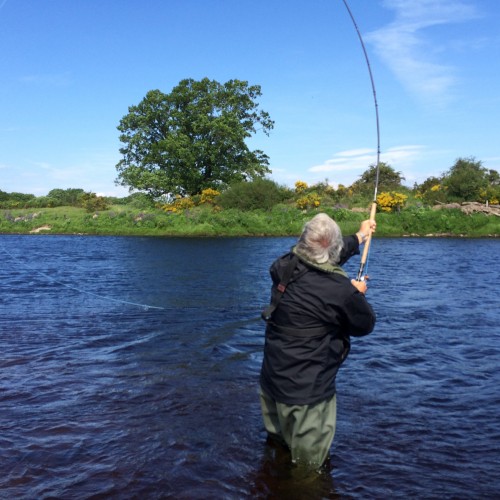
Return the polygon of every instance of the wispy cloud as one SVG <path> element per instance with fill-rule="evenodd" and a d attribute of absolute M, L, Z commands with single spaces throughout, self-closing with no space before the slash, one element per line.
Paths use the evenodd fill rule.
<path fill-rule="evenodd" d="M 388 25 L 367 35 L 366 40 L 373 45 L 375 51 L 407 89 L 425 101 L 434 105 L 445 105 L 453 99 L 458 80 L 456 68 L 444 60 L 445 47 L 451 47 L 455 41 L 449 39 L 439 43 L 424 30 L 429 27 L 469 21 L 480 16 L 478 11 L 470 2 L 462 0 L 384 0 L 383 5 L 395 12 L 395 19 Z"/>
<path fill-rule="evenodd" d="M 376 164 L 377 159 L 376 150 L 364 148 L 363 149 L 347 150 L 336 153 L 332 158 L 327 160 L 322 164 L 311 167 L 308 171 L 315 174 L 330 175 L 334 175 L 333 184 L 335 185 L 342 184 L 349 185 L 357 179 L 371 165 Z M 388 164 L 397 171 L 402 171 L 410 168 L 422 157 L 425 152 L 425 147 L 420 145 L 405 145 L 391 148 L 381 153 L 380 160 Z"/>
<path fill-rule="evenodd" d="M 403 145 L 405 146 L 400 146 L 389 148 L 381 154 L 381 161 L 382 161 L 390 165 L 397 170 L 401 170 L 407 168 L 412 167 L 416 161 L 422 159 L 423 155 L 426 154 L 426 147 L 419 145 Z"/>
<path fill-rule="evenodd" d="M 371 164 L 376 162 L 376 150 L 366 149 L 361 149 L 342 151 L 335 154 L 333 158 L 327 160 L 322 164 L 313 166 L 309 170 L 310 172 L 319 173 L 354 171 L 365 169 Z"/>

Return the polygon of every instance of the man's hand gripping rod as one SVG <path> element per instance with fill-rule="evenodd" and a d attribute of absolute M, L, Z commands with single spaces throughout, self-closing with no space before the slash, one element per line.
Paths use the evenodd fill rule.
<path fill-rule="evenodd" d="M 368 258 L 372 236 L 373 230 L 370 230 L 367 236 L 362 254 L 360 265 L 357 276 L 356 281 L 364 281 L 365 279 L 364 273 L 366 265 Z M 370 214 L 370 220 L 375 221 L 375 218 L 377 206 L 377 202 L 374 200 L 372 203 Z"/>

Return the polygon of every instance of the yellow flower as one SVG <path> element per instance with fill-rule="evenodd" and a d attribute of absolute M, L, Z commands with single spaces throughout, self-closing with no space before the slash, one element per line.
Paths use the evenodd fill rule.
<path fill-rule="evenodd" d="M 377 197 L 377 204 L 380 210 L 387 212 L 390 212 L 397 208 L 402 208 L 408 196 L 399 193 L 393 192 L 382 192 Z"/>
<path fill-rule="evenodd" d="M 206 203 L 213 203 L 215 198 L 218 196 L 220 196 L 220 192 L 216 190 L 211 188 L 207 188 L 201 192 L 201 198 L 200 202 L 201 204 Z"/>
<path fill-rule="evenodd" d="M 301 193 L 307 189 L 308 187 L 307 183 L 299 180 L 295 184 L 295 189 L 297 193 Z"/>

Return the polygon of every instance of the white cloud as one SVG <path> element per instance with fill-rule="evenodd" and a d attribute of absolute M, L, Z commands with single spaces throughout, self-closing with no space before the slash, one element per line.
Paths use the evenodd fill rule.
<path fill-rule="evenodd" d="M 446 48 L 455 42 L 446 38 L 446 42 L 437 42 L 435 37 L 431 39 L 424 29 L 435 26 L 468 21 L 479 16 L 474 6 L 467 2 L 458 0 L 385 0 L 384 5 L 395 12 L 395 19 L 387 26 L 366 35 L 366 40 L 374 46 L 376 52 L 406 88 L 423 100 L 434 105 L 445 105 L 453 99 L 455 90 L 459 82 L 455 67 L 441 60 Z"/>
<path fill-rule="evenodd" d="M 365 170 L 371 165 L 376 164 L 377 158 L 375 149 L 365 149 L 349 150 L 336 153 L 333 158 L 326 160 L 323 164 L 314 166 L 309 169 L 310 172 L 335 172 Z M 424 147 L 419 145 L 406 145 L 389 148 L 380 155 L 380 160 L 393 166 L 397 169 L 412 165 L 414 161 L 421 157 Z"/>
<path fill-rule="evenodd" d="M 370 164 L 376 164 L 376 151 L 372 149 L 358 149 L 356 150 L 349 150 L 338 152 L 331 158 L 319 165 L 313 166 L 307 170 L 314 174 L 320 174 L 325 175 L 332 174 L 336 177 L 332 180 L 334 185 L 343 184 L 350 184 L 367 169 Z M 352 179 L 350 182 L 346 179 Z"/>
<path fill-rule="evenodd" d="M 316 165 L 308 169 L 309 173 L 326 175 L 330 174 L 335 176 L 332 183 L 336 187 L 339 184 L 350 185 L 355 181 L 368 169 L 370 165 L 375 165 L 377 161 L 377 154 L 375 149 L 361 148 L 360 149 L 341 151 L 337 153 L 331 158 L 319 165 Z M 403 171 L 412 168 L 424 155 L 426 151 L 426 147 L 419 145 L 403 145 L 389 148 L 380 155 L 380 161 L 384 162 L 388 164 L 397 171 Z"/>
<path fill-rule="evenodd" d="M 310 172 L 317 173 L 339 172 L 352 171 L 361 169 L 367 167 L 367 159 L 369 164 L 371 162 L 371 156 L 367 156 L 363 157 L 358 157 L 349 159 L 347 158 L 333 158 L 325 161 L 323 164 L 314 166 L 309 169 Z"/>
<path fill-rule="evenodd" d="M 381 154 L 381 161 L 382 161 L 392 166 L 395 170 L 399 170 L 413 166 L 416 161 L 422 158 L 422 156 L 425 152 L 426 147 L 419 145 L 407 145 L 403 146 L 400 146 L 389 148 Z"/>

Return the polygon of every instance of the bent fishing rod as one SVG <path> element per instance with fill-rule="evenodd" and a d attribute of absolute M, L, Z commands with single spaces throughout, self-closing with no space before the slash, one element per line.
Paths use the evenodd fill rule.
<path fill-rule="evenodd" d="M 369 59 L 362 36 L 355 19 L 349 6 L 346 0 L 342 0 L 347 10 L 355 28 L 362 47 L 370 78 L 375 107 L 377 142 L 377 150 L 376 173 L 374 192 L 373 200 L 370 211 L 370 220 L 375 221 L 377 205 L 377 200 L 380 165 L 380 132 L 378 106 L 377 98 L 374 80 Z M 356 280 L 359 281 L 364 281 L 365 277 L 365 272 L 367 265 L 371 242 L 372 236 L 372 231 L 370 231 L 367 236 L 364 247 Z"/>

